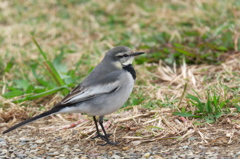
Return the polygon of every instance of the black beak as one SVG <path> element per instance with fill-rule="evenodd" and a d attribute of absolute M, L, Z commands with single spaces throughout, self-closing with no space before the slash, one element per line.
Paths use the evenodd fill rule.
<path fill-rule="evenodd" d="M 132 54 L 132 56 L 136 56 L 146 53 L 144 52 L 136 52 Z"/>

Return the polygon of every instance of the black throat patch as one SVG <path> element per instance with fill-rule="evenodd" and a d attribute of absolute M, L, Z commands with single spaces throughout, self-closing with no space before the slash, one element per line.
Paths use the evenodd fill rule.
<path fill-rule="evenodd" d="M 130 63 L 129 65 L 125 66 L 123 66 L 123 69 L 129 72 L 132 76 L 135 81 L 136 77 L 136 73 L 134 69 Z"/>

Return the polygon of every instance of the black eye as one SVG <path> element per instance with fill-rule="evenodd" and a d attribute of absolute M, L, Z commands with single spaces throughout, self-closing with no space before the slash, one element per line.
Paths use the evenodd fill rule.
<path fill-rule="evenodd" d="M 121 55 L 117 55 L 117 57 L 121 58 L 125 57 L 129 57 L 129 55 L 128 54 L 125 54 Z"/>

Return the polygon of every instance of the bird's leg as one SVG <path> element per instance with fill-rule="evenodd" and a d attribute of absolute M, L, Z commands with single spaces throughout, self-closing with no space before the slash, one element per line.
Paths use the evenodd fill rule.
<path fill-rule="evenodd" d="M 101 144 L 101 146 L 103 146 L 107 144 L 113 145 L 117 145 L 118 143 L 117 142 L 115 143 L 110 141 L 109 138 L 109 136 L 112 134 L 107 134 L 103 125 L 103 116 L 100 116 L 99 119 L 99 123 L 101 127 L 104 134 L 104 136 L 102 135 L 104 138 L 104 139 L 102 137 L 100 138 L 104 140 L 107 142 L 105 144 Z"/>
<path fill-rule="evenodd" d="M 102 140 L 106 140 L 105 137 L 106 136 L 101 134 L 97 124 L 97 121 L 95 116 L 93 116 L 94 121 L 97 132 L 97 135 L 91 138 L 92 139 L 98 138 L 99 136 Z"/>
<path fill-rule="evenodd" d="M 111 136 L 113 134 L 107 134 L 105 133 L 105 129 L 103 125 L 103 122 L 104 116 L 100 116 L 99 119 L 99 123 L 104 133 L 105 134 L 101 136 L 104 136 L 105 138 Z"/>
<path fill-rule="evenodd" d="M 106 139 L 105 135 L 103 135 L 101 134 L 97 124 L 97 121 L 95 116 L 93 116 L 94 121 L 97 132 L 97 133 L 98 134 L 90 139 L 94 139 L 99 137 L 103 140 L 107 140 Z M 99 122 L 101 120 L 102 123 L 103 121 L 103 115 L 102 118 L 99 118 Z M 107 137 L 108 137 L 112 134 L 108 134 Z"/>
<path fill-rule="evenodd" d="M 114 143 L 109 140 L 109 136 L 112 134 L 107 134 L 103 125 L 103 117 L 105 116 L 100 116 L 99 119 L 99 123 L 103 131 L 104 135 L 101 134 L 98 127 L 96 118 L 97 117 L 93 116 L 94 122 L 96 127 L 97 133 L 98 134 L 94 137 L 91 138 L 94 139 L 98 137 L 99 137 L 103 140 L 107 142 L 105 144 L 101 144 L 99 145 L 103 146 L 107 144 L 115 145 L 119 143 Z"/>
<path fill-rule="evenodd" d="M 98 127 L 96 118 L 97 117 L 93 116 L 94 121 L 97 132 L 97 135 L 91 138 L 94 139 L 98 137 L 102 138 L 104 136 L 102 135 L 101 135 Z"/>

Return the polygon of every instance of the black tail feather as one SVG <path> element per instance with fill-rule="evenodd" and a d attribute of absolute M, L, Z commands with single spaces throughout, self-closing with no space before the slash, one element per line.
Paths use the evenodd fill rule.
<path fill-rule="evenodd" d="M 28 119 L 16 125 L 15 125 L 12 127 L 3 132 L 3 134 L 7 133 L 15 129 L 24 125 L 32 122 L 36 120 L 40 119 L 44 117 L 48 117 L 47 116 L 57 113 L 60 109 L 61 111 L 61 107 L 54 107 L 54 108 L 50 110 L 38 115 Z"/>

